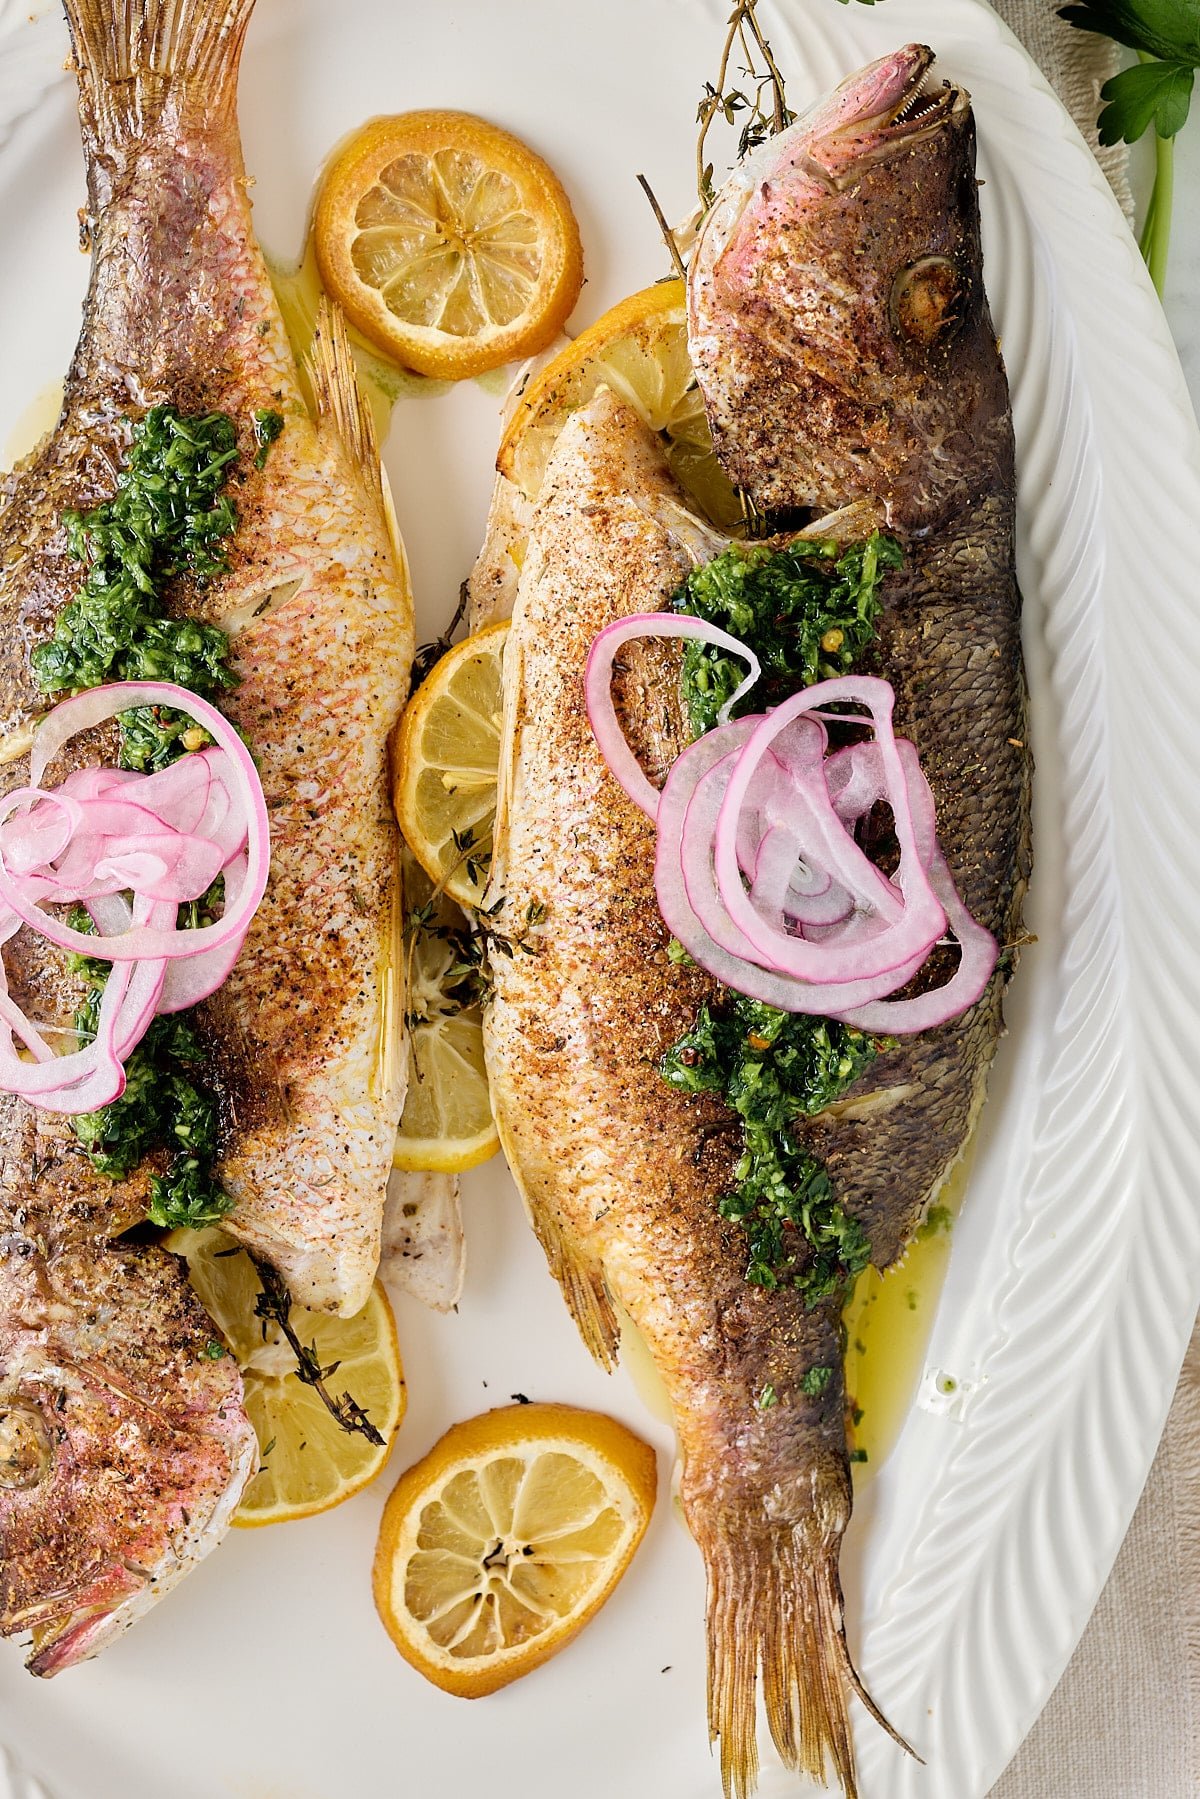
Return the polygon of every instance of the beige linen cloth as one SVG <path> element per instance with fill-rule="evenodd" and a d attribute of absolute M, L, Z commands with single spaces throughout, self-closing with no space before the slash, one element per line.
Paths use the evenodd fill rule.
<path fill-rule="evenodd" d="M 1057 1691 L 988 1799 L 1200 1799 L 1200 1329 L 1194 1337 L 1157 1459 L 1108 1585 Z M 1118 66 L 1116 50 L 1100 39 L 1074 30 L 1058 19 L 1055 0 L 993 0 L 996 9 L 1030 49 L 1088 138 L 1128 215 L 1133 216 L 1125 149 L 1099 150 L 1095 133 L 1099 86 Z"/>

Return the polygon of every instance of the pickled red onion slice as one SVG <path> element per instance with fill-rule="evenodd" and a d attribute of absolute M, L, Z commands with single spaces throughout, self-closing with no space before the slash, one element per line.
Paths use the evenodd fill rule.
<path fill-rule="evenodd" d="M 609 769 L 633 802 L 657 823 L 656 892 L 663 920 L 693 959 L 724 984 L 782 1010 L 836 1018 L 863 1030 L 900 1035 L 933 1028 L 956 1017 L 981 997 L 996 964 L 998 945 L 963 905 L 937 841 L 934 801 L 913 745 L 893 734 L 893 688 L 879 677 L 851 676 L 818 683 L 764 714 L 727 723 L 730 709 L 758 678 L 759 664 L 746 645 L 698 619 L 647 612 L 616 621 L 594 639 L 585 670 L 585 697 L 592 730 Z M 722 723 L 686 748 L 673 764 L 661 793 L 649 782 L 621 728 L 612 696 L 612 667 L 621 648 L 636 637 L 686 637 L 712 643 L 746 660 L 752 672 L 721 712 Z M 880 802 L 889 807 L 900 858 L 890 876 L 874 865 L 856 840 L 855 829 Z M 913 999 L 892 998 L 917 975 L 950 930 L 960 956 L 950 979 Z M 829 754 L 826 723 L 871 727 L 872 737 Z"/>
<path fill-rule="evenodd" d="M 137 682 L 98 687 L 60 704 L 38 730 L 30 763 L 31 785 L 0 798 L 0 946 L 25 925 L 59 946 L 113 964 L 102 995 L 94 1041 L 61 1056 L 12 1000 L 0 961 L 0 1087 L 48 1110 L 80 1114 L 110 1103 L 125 1089 L 124 1063 L 158 1012 L 178 1011 L 209 996 L 229 975 L 267 884 L 270 825 L 254 761 L 235 729 L 207 701 L 169 682 Z M 72 737 L 136 706 L 171 707 L 201 724 L 215 742 L 150 776 L 113 769 L 76 769 L 55 790 L 40 787 L 47 767 Z M 224 876 L 223 915 L 215 923 L 193 930 L 179 928 L 179 906 L 204 897 L 218 876 Z M 74 930 L 46 908 L 74 902 L 87 907 L 96 934 Z M 31 1060 L 17 1053 L 18 1040 Z"/>

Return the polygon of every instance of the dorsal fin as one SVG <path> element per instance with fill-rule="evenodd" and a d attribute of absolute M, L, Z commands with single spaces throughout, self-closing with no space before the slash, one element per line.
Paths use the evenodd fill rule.
<path fill-rule="evenodd" d="M 379 445 L 372 413 L 360 386 L 342 311 L 324 294 L 319 303 L 313 339 L 305 365 L 316 408 L 318 427 L 327 424 L 336 432 L 354 465 L 361 471 L 364 483 L 386 517 L 388 509 L 385 497 Z"/>

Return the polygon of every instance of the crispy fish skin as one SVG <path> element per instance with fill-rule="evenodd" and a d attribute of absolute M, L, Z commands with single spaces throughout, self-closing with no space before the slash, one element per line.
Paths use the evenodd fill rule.
<path fill-rule="evenodd" d="M 197 1016 L 222 1110 L 221 1178 L 237 1202 L 227 1228 L 282 1270 L 298 1300 L 352 1315 L 369 1295 L 404 1081 L 396 839 L 387 792 L 386 742 L 409 678 L 413 634 L 406 580 L 370 420 L 356 387 L 344 328 L 331 311 L 320 319 L 308 377 L 316 412 L 311 417 L 251 226 L 235 113 L 236 65 L 254 0 L 67 0 L 80 92 L 94 268 L 59 426 L 0 490 L 0 786 L 25 782 L 29 741 L 47 702 L 31 682 L 27 656 L 80 586 L 81 567 L 68 556 L 61 511 L 108 498 L 128 442 L 128 421 L 157 403 L 233 416 L 241 453 L 231 488 L 240 519 L 227 573 L 199 593 L 180 580 L 167 604 L 227 629 L 239 682 L 224 705 L 254 750 L 271 818 L 272 878 L 233 976 Z M 49 1675 L 99 1650 L 221 1539 L 257 1459 L 239 1377 L 175 1256 L 137 1239 L 114 1240 L 144 1215 L 147 1184 L 161 1154 L 119 1183 L 95 1173 L 66 1121 L 9 1097 L 0 1101 L 0 1634 L 34 1630 L 33 1672 Z M 60 956 L 24 932 L 5 947 L 9 985 L 31 1017 L 68 1026 L 82 993 Z M 252 413 L 279 411 L 284 430 L 258 471 Z M 94 734 L 71 745 L 76 761 L 112 761 L 115 739 Z"/>
<path fill-rule="evenodd" d="M 536 510 L 505 658 L 506 719 L 492 892 L 515 922 L 544 906 L 533 955 L 499 963 L 486 1034 L 500 1134 L 539 1235 L 590 1348 L 607 1364 L 616 1355 L 615 1297 L 641 1328 L 674 1402 L 683 1458 L 682 1501 L 709 1575 L 709 1717 L 727 1793 L 746 1795 L 756 1780 L 755 1716 L 759 1677 L 770 1732 L 786 1765 L 857 1793 L 847 1697 L 854 1690 L 882 1724 L 846 1653 L 837 1562 L 850 1504 L 838 1306 L 747 1286 L 745 1238 L 714 1209 L 733 1182 L 735 1123 L 716 1101 L 667 1091 L 655 1063 L 713 991 L 700 972 L 670 967 L 653 888 L 653 828 L 609 781 L 586 722 L 580 674 L 592 636 L 614 616 L 662 606 L 688 564 L 664 473 L 630 419 L 604 394 L 565 427 Z M 1028 756 L 1013 549 L 1012 435 L 1006 385 L 983 290 L 970 103 L 958 89 L 922 94 L 932 54 L 916 45 L 852 78 L 829 102 L 758 152 L 719 196 L 692 259 L 689 334 L 718 452 L 728 473 L 764 509 L 830 514 L 845 507 L 901 537 L 907 567 L 887 588 L 874 668 L 895 685 L 897 728 L 916 742 L 937 801 L 941 845 L 966 904 L 1007 945 L 1015 937 L 1029 864 Z M 882 1054 L 841 1103 L 798 1133 L 828 1166 L 841 1202 L 865 1224 L 878 1267 L 894 1259 L 967 1139 L 999 1034 L 1004 970 L 965 1017 Z M 638 646 L 617 691 L 626 730 L 649 771 L 661 771 L 684 741 L 674 657 Z M 947 950 L 922 975 L 934 984 L 955 965 Z M 819 1396 L 804 1391 L 813 1367 L 833 1370 Z"/>
<path fill-rule="evenodd" d="M 100 1652 L 218 1543 L 259 1460 L 255 1433 L 242 1407 L 242 1379 L 233 1358 L 219 1343 L 177 1257 L 156 1248 L 103 1242 L 68 1213 L 49 1238 L 27 1221 L 0 1217 L 0 1630 L 33 1632 L 30 1672 L 46 1677 Z"/>
<path fill-rule="evenodd" d="M 232 978 L 199 1015 L 224 1113 L 220 1176 L 237 1203 L 227 1228 L 281 1269 L 298 1301 L 351 1315 L 367 1300 L 378 1259 L 382 1209 L 404 1084 L 395 830 L 387 790 L 387 739 L 407 686 L 413 646 L 411 605 L 369 417 L 358 397 L 344 332 L 332 312 L 323 316 L 310 374 L 317 418 L 310 414 L 251 224 L 236 118 L 236 67 L 253 0 L 67 1 L 80 89 L 93 267 L 83 326 L 56 432 L 9 478 L 0 511 L 0 732 L 0 778 L 10 785 L 26 778 L 19 753 L 46 701 L 31 682 L 27 656 L 81 583 L 61 525 L 62 510 L 106 499 L 128 441 L 128 419 L 161 402 L 188 412 L 222 409 L 236 421 L 241 454 L 230 489 L 241 518 L 225 574 L 199 593 L 177 581 L 168 606 L 226 629 L 238 685 L 221 703 L 255 750 L 273 833 L 271 881 Z M 59 961 L 18 939 L 11 956 L 13 985 L 39 1018 L 68 1023 L 77 999 Z M 25 1166 L 40 1125 L 21 1102 L 3 1104 L 0 1139 L 13 1167 Z M 258 471 L 253 413 L 278 410 L 285 428 Z M 91 745 L 91 760 L 111 758 L 111 745 Z"/>
<path fill-rule="evenodd" d="M 618 1350 L 615 1298 L 640 1328 L 672 1399 L 683 1457 L 681 1500 L 708 1567 L 714 1650 L 710 1722 L 742 1769 L 754 1766 L 754 1706 L 727 1717 L 744 1672 L 745 1644 L 769 1635 L 780 1651 L 766 1669 L 766 1700 L 795 1763 L 805 1763 L 788 1699 L 827 1640 L 841 1641 L 836 1546 L 851 1509 L 840 1391 L 803 1392 L 807 1370 L 840 1362 L 837 1305 L 808 1310 L 795 1291 L 766 1292 L 745 1282 L 745 1233 L 719 1215 L 716 1202 L 733 1184 L 738 1139 L 727 1111 L 714 1100 L 669 1089 L 656 1064 L 717 989 L 701 970 L 673 965 L 654 893 L 654 828 L 611 780 L 586 718 L 581 673 L 591 639 L 616 617 L 661 608 L 690 568 L 722 546 L 689 516 L 654 442 L 634 414 L 604 389 L 565 425 L 546 477 L 504 655 L 505 718 L 492 890 L 516 930 L 532 906 L 546 913 L 529 935 L 531 954 L 496 960 L 485 1034 L 493 1104 L 505 1151 L 549 1261 L 592 1353 L 611 1367 Z M 630 646 L 616 689 L 626 731 L 658 779 L 688 740 L 672 649 Z M 760 1403 L 769 1387 L 781 1403 Z"/>

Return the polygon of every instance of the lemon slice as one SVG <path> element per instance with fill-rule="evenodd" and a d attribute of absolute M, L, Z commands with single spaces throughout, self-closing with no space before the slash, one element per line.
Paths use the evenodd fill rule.
<path fill-rule="evenodd" d="M 404 840 L 433 881 L 464 906 L 477 906 L 483 896 L 492 846 L 502 714 L 502 656 L 509 623 L 502 621 L 462 641 L 441 658 L 406 706 L 395 744 L 394 806 Z"/>
<path fill-rule="evenodd" d="M 557 335 L 575 303 L 582 283 L 582 256 L 577 225 L 565 192 L 550 167 L 516 137 L 477 117 L 456 111 L 422 111 L 375 119 L 362 128 L 331 160 L 320 185 L 312 230 L 324 285 L 367 339 L 405 366 L 427 375 L 455 378 L 470 376 L 540 351 Z"/>
<path fill-rule="evenodd" d="M 598 1610 L 623 1574 L 648 1525 L 656 1493 L 655 1452 L 625 1428 L 606 1416 L 551 1403 L 498 1409 L 455 1425 L 400 1481 L 385 1506 L 374 1568 L 374 1595 L 380 1616 L 401 1655 L 434 1684 L 461 1697 L 481 1697 L 528 1673 L 562 1648 Z"/>
<path fill-rule="evenodd" d="M 742 523 L 742 510 L 736 492 L 717 464 L 702 400 L 688 352 L 685 283 L 675 280 L 660 283 L 620 302 L 580 335 L 530 381 L 503 434 L 497 461 L 500 472 L 516 483 L 530 500 L 537 498 L 556 439 L 567 416 L 587 403 L 602 383 L 631 405 L 651 430 L 662 434 L 668 461 L 681 485 L 713 522 L 728 530 Z"/>
<path fill-rule="evenodd" d="M 461 966 L 468 939 L 462 913 L 445 895 L 434 891 L 426 874 L 408 854 L 403 857 L 403 881 L 409 945 L 407 1011 L 410 1039 L 409 1085 L 393 1158 L 397 1169 L 459 1174 L 495 1154 L 500 1144 L 492 1115 L 483 1047 L 482 1009 Z"/>
<path fill-rule="evenodd" d="M 340 1504 L 373 1480 L 385 1463 L 405 1409 L 406 1393 L 392 1313 L 384 1288 L 377 1283 L 364 1310 L 350 1320 L 293 1306 L 290 1320 L 302 1343 L 313 1347 L 322 1368 L 337 1367 L 326 1383 L 332 1395 L 351 1394 L 384 1439 L 383 1448 L 371 1443 L 363 1434 L 346 1432 L 331 1415 L 315 1391 L 296 1377 L 296 1357 L 276 1325 L 254 1315 L 261 1286 L 251 1258 L 216 1227 L 198 1231 L 179 1230 L 166 1239 L 166 1246 L 186 1259 L 191 1283 L 243 1372 L 245 1408 L 258 1435 L 263 1464 L 246 1489 L 233 1522 L 240 1526 L 268 1525 L 309 1516 Z"/>

